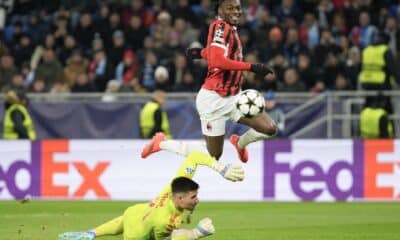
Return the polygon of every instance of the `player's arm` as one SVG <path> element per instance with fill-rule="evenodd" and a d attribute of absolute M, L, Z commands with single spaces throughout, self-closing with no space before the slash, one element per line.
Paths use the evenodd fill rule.
<path fill-rule="evenodd" d="M 215 158 L 207 154 L 200 152 L 194 151 L 188 155 L 184 162 L 174 177 L 174 178 L 181 177 L 193 178 L 196 171 L 198 165 L 206 166 L 221 174 L 225 178 L 231 181 L 242 181 L 244 178 L 244 172 L 243 168 L 239 165 L 231 164 L 226 164 L 215 160 Z"/>
<path fill-rule="evenodd" d="M 171 237 L 172 240 L 194 240 L 212 235 L 215 231 L 215 229 L 210 218 L 203 218 L 194 229 L 177 229 L 172 232 Z"/>

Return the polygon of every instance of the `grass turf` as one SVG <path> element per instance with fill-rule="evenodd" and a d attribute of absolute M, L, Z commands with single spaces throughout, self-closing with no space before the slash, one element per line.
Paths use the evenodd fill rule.
<path fill-rule="evenodd" d="M 216 234 L 206 239 L 257 240 L 360 240 L 368 239 L 385 240 L 400 240 L 400 203 L 275 203 L 261 202 L 259 203 L 200 203 L 193 216 L 193 224 L 203 217 L 211 217 L 216 228 Z M 57 234 L 66 231 L 87 230 L 103 222 L 119 215 L 133 203 L 125 202 L 62 202 L 32 201 L 24 204 L 14 201 L 0 201 L 0 240 L 38 240 L 57 239 Z M 122 236 L 113 236 L 98 238 L 106 240 L 118 239 L 122 240 Z"/>

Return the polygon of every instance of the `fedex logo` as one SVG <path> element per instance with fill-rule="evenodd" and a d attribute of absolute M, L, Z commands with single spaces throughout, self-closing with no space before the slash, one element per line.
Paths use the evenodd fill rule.
<path fill-rule="evenodd" d="M 365 159 L 364 180 L 365 178 L 364 190 L 365 188 L 364 197 L 367 199 L 393 199 L 400 200 L 400 140 L 368 140 L 364 142 Z"/>
<path fill-rule="evenodd" d="M 90 192 L 101 198 L 110 198 L 109 194 L 101 183 L 100 178 L 107 169 L 109 165 L 109 161 L 98 161 L 91 165 L 84 159 L 79 159 L 67 160 L 57 159 L 57 155 L 70 154 L 69 141 L 65 140 L 58 140 L 54 141 L 36 141 L 31 143 L 31 149 L 24 152 L 30 152 L 31 155 L 25 159 L 12 160 L 10 166 L 0 165 L 0 197 L 5 194 L 15 198 L 22 198 L 28 195 L 55 198 L 64 198 L 68 197 L 79 198 L 83 198 Z M 59 183 L 64 178 L 69 177 L 76 172 L 74 179 L 67 184 Z M 24 184 L 19 184 L 23 179 Z M 71 183 L 77 183 L 73 187 Z M 19 177 L 22 173 L 23 177 Z"/>
<path fill-rule="evenodd" d="M 400 191 L 400 170 L 399 165 L 400 147 L 394 148 L 394 141 L 375 141 L 331 140 L 326 141 L 310 140 L 293 141 L 269 141 L 265 143 L 264 162 L 264 197 L 279 200 L 320 200 L 324 201 L 335 200 L 349 200 L 362 198 L 373 199 L 390 199 L 397 198 Z"/>

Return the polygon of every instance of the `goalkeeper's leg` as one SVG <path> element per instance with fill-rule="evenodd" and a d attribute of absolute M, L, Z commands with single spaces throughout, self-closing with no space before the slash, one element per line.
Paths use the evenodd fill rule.
<path fill-rule="evenodd" d="M 121 234 L 123 231 L 123 216 L 119 216 L 119 217 L 113 219 L 95 228 L 94 231 L 96 235 L 96 237 L 108 235 L 114 235 Z"/>
<path fill-rule="evenodd" d="M 123 224 L 122 220 L 123 218 L 124 217 L 120 216 L 109 221 L 97 227 L 93 230 L 86 231 L 82 232 L 66 232 L 59 235 L 58 238 L 60 240 L 92 240 L 96 238 L 97 237 L 108 235 L 116 235 L 122 233 L 123 229 Z"/>

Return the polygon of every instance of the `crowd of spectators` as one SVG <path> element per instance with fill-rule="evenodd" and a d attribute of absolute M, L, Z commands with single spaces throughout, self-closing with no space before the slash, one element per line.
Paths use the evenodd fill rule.
<path fill-rule="evenodd" d="M 9 89 L 23 89 L 33 93 L 88 92 L 147 92 L 160 89 L 170 92 L 193 92 L 199 89 L 207 72 L 207 63 L 203 61 L 189 62 L 184 53 L 187 47 L 205 46 L 209 24 L 215 17 L 212 0 L 155 0 L 151 1 L 137 0 L 7 0 L 0 5 L 0 88 L 3 92 Z M 264 79 L 251 73 L 244 74 L 244 88 L 254 88 L 263 91 L 304 91 L 347 90 L 356 89 L 362 49 L 371 43 L 374 34 L 381 30 L 390 35 L 390 48 L 395 57 L 400 57 L 400 33 L 398 23 L 400 19 L 400 0 L 242 0 L 243 19 L 239 30 L 245 61 L 268 63 L 275 71 L 276 79 Z"/>

